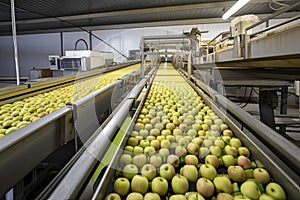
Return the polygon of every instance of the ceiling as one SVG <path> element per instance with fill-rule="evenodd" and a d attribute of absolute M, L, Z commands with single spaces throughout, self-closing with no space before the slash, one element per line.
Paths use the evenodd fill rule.
<path fill-rule="evenodd" d="M 129 0 L 53 0 L 49 1 L 33 0 L 15 0 L 15 6 L 17 26 L 17 34 L 48 33 L 87 30 L 85 31 L 122 28 L 130 28 L 154 26 L 178 25 L 215 23 L 225 22 L 220 17 L 237 1 L 229 0 Z M 236 13 L 233 17 L 246 14 L 255 14 L 262 18 L 275 12 L 271 7 L 277 9 L 282 7 L 269 1 L 276 1 L 274 0 L 251 0 L 248 4 Z M 11 35 L 11 23 L 10 0 L 0 0 L 0 35 Z M 298 7 L 280 17 L 290 17 L 300 13 L 300 5 Z M 280 2 L 288 5 L 292 5 L 299 2 L 299 0 L 280 0 Z"/>

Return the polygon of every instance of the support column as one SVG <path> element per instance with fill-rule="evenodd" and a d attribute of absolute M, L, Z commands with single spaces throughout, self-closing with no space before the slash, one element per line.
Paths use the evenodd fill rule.
<path fill-rule="evenodd" d="M 288 87 L 282 87 L 281 92 L 281 97 L 280 110 L 280 114 L 287 114 L 287 105 L 288 91 Z M 285 134 L 286 130 L 286 128 L 283 124 L 281 127 L 280 125 L 279 133 L 284 134 Z"/>
<path fill-rule="evenodd" d="M 260 116 L 260 120 L 274 130 L 276 130 L 275 123 L 274 114 L 274 110 L 277 106 L 278 101 L 277 99 L 277 95 L 275 90 L 264 90 L 260 89 L 259 94 L 259 104 Z"/>
<path fill-rule="evenodd" d="M 144 73 L 144 69 L 145 65 L 144 67 L 145 62 L 144 64 L 145 57 L 144 59 L 145 55 L 144 52 L 144 40 L 142 37 L 141 48 L 141 52 L 142 50 L 141 55 L 141 75 L 143 79 L 145 72 Z"/>
<path fill-rule="evenodd" d="M 16 75 L 16 79 L 17 85 L 20 85 L 20 81 L 19 64 L 18 56 L 17 41 L 16 28 L 15 15 L 15 11 L 14 0 L 11 0 L 11 12 L 12 28 L 13 37 L 14 51 L 15 63 Z"/>
<path fill-rule="evenodd" d="M 89 49 L 92 50 L 93 49 L 92 44 L 92 31 L 89 31 Z"/>
<path fill-rule="evenodd" d="M 61 56 L 65 55 L 64 54 L 64 43 L 63 36 L 63 32 L 60 32 L 60 46 Z"/>
<path fill-rule="evenodd" d="M 188 67 L 187 65 L 188 79 L 190 80 L 192 72 L 192 63 L 191 65 L 192 57 L 192 53 L 190 49 L 188 57 Z"/>

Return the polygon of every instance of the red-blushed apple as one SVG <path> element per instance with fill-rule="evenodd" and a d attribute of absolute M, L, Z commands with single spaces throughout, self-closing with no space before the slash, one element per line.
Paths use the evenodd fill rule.
<path fill-rule="evenodd" d="M 200 167 L 199 172 L 200 176 L 212 180 L 216 177 L 217 173 L 217 172 L 214 166 L 210 164 L 202 164 Z"/>
<path fill-rule="evenodd" d="M 160 155 L 158 154 L 154 154 L 156 155 L 152 155 L 149 160 L 150 164 L 154 165 L 156 168 L 160 166 L 161 166 L 162 162 L 162 159 Z"/>
<path fill-rule="evenodd" d="M 246 147 L 239 147 L 238 150 L 239 155 L 244 155 L 242 156 L 250 157 L 250 152 L 248 148 Z"/>
<path fill-rule="evenodd" d="M 127 164 L 123 169 L 123 176 L 128 179 L 129 179 L 129 180 L 133 178 L 134 175 L 138 174 L 138 169 L 136 165 L 132 164 Z"/>
<path fill-rule="evenodd" d="M 188 153 L 187 152 L 186 148 L 185 148 L 181 146 L 177 146 L 175 149 L 175 154 L 179 157 L 184 156 Z"/>
<path fill-rule="evenodd" d="M 132 163 L 136 165 L 137 167 L 141 167 L 145 165 L 147 161 L 146 155 L 142 154 L 138 154 L 134 156 L 132 160 Z"/>
<path fill-rule="evenodd" d="M 223 134 L 224 136 L 228 136 L 233 137 L 233 134 L 231 130 L 227 129 L 225 130 L 223 130 Z"/>
<path fill-rule="evenodd" d="M 279 184 L 274 182 L 270 182 L 266 187 L 266 194 L 274 198 L 275 199 L 285 200 L 286 198 L 286 194 L 283 188 Z"/>
<path fill-rule="evenodd" d="M 142 194 L 141 194 L 137 192 L 131 192 L 126 198 L 126 200 L 143 200 L 144 199 Z"/>
<path fill-rule="evenodd" d="M 159 170 L 160 176 L 168 180 L 169 181 L 171 181 L 173 177 L 175 174 L 175 169 L 172 164 L 167 163 L 162 165 L 161 165 Z"/>
<path fill-rule="evenodd" d="M 131 183 L 131 190 L 134 192 L 139 192 L 137 193 L 145 194 L 148 190 L 148 181 L 146 177 L 140 175 L 136 175 L 132 178 Z"/>
<path fill-rule="evenodd" d="M 150 193 L 146 193 L 144 197 L 144 200 L 161 200 L 160 196 L 156 193 L 148 192 Z"/>
<path fill-rule="evenodd" d="M 219 160 L 217 156 L 213 155 L 207 155 L 205 158 L 205 162 L 206 164 L 210 164 L 214 166 L 216 168 L 220 167 L 219 166 Z"/>
<path fill-rule="evenodd" d="M 235 156 L 234 157 L 238 155 L 238 152 L 236 148 L 229 145 L 226 145 L 224 149 L 226 154 L 229 155 Z"/>
<path fill-rule="evenodd" d="M 238 148 L 242 146 L 242 141 L 241 143 L 240 139 L 236 138 L 233 138 L 229 141 L 231 146 L 237 148 Z"/>
<path fill-rule="evenodd" d="M 214 193 L 214 185 L 211 180 L 210 180 L 206 178 L 203 177 L 198 179 L 196 184 L 196 188 L 198 192 L 199 193 L 203 196 L 207 198 L 211 197 Z"/>
<path fill-rule="evenodd" d="M 176 174 L 172 179 L 171 183 L 172 189 L 175 194 L 184 194 L 188 191 L 189 187 L 189 184 L 187 178 L 179 174 Z"/>
<path fill-rule="evenodd" d="M 253 172 L 253 175 L 256 181 L 260 182 L 264 184 L 266 184 L 270 182 L 270 176 L 267 170 L 263 168 L 255 168 Z"/>
<path fill-rule="evenodd" d="M 145 177 L 150 181 L 156 176 L 156 167 L 154 165 L 150 164 L 146 164 L 142 167 L 141 171 L 141 175 Z"/>
<path fill-rule="evenodd" d="M 115 193 L 111 193 L 107 195 L 105 199 L 106 200 L 121 200 L 121 196 L 120 198 L 119 194 Z"/>
<path fill-rule="evenodd" d="M 234 198 L 231 194 L 225 193 L 219 193 L 217 196 L 217 200 L 234 200 Z"/>
<path fill-rule="evenodd" d="M 188 181 L 192 182 L 196 182 L 198 178 L 198 172 L 197 168 L 193 165 L 184 165 L 180 170 L 181 175 L 185 176 L 188 180 Z"/>
<path fill-rule="evenodd" d="M 244 169 L 249 169 L 251 166 L 251 160 L 248 158 L 244 156 L 239 156 L 237 160 L 238 165 L 240 166 Z"/>
<path fill-rule="evenodd" d="M 219 176 L 216 176 L 213 181 L 215 188 L 218 194 L 219 193 L 223 192 L 231 194 L 232 192 L 232 185 L 230 180 L 227 176 L 223 175 Z"/>
<path fill-rule="evenodd" d="M 180 194 L 176 194 L 171 196 L 170 196 L 169 200 L 187 200 L 187 199 L 184 195 Z"/>
<path fill-rule="evenodd" d="M 193 155 L 186 155 L 185 158 L 185 164 L 189 165 L 193 165 L 197 167 L 198 165 L 198 160 L 197 156 Z"/>
<path fill-rule="evenodd" d="M 167 159 L 167 163 L 169 163 L 173 165 L 174 167 L 178 167 L 180 163 L 179 157 L 177 155 L 171 154 L 170 154 Z"/>
<path fill-rule="evenodd" d="M 261 194 L 261 193 L 257 185 L 254 181 L 248 180 L 244 182 L 243 182 L 240 188 L 241 193 L 245 196 L 250 198 L 251 199 L 255 200 L 259 199 L 259 198 Z"/>
<path fill-rule="evenodd" d="M 130 187 L 130 183 L 127 178 L 121 177 L 117 179 L 116 180 L 114 184 L 114 192 L 118 193 L 121 196 L 125 196 L 129 193 Z"/>
<path fill-rule="evenodd" d="M 126 165 L 131 163 L 132 159 L 131 155 L 129 154 L 122 154 L 120 158 L 120 164 L 122 165 Z"/>
<path fill-rule="evenodd" d="M 238 162 L 237 161 L 232 155 L 224 155 L 222 158 L 223 165 L 226 167 L 229 167 L 230 165 L 234 165 Z"/>
<path fill-rule="evenodd" d="M 198 145 L 194 143 L 189 143 L 187 147 L 187 151 L 191 154 L 194 155 L 198 155 L 199 151 L 199 147 L 200 149 L 199 145 Z"/>
<path fill-rule="evenodd" d="M 168 183 L 166 179 L 162 177 L 157 177 L 153 179 L 151 186 L 152 191 L 155 193 L 159 194 L 161 196 L 165 196 L 168 190 Z"/>
<path fill-rule="evenodd" d="M 221 124 L 220 126 L 222 131 L 229 129 L 227 128 L 229 127 L 225 124 Z"/>
<path fill-rule="evenodd" d="M 237 182 L 242 182 L 246 180 L 246 177 L 245 172 L 243 168 L 239 166 L 237 166 L 231 165 L 233 166 L 229 166 L 227 170 L 228 175 L 231 180 Z"/>

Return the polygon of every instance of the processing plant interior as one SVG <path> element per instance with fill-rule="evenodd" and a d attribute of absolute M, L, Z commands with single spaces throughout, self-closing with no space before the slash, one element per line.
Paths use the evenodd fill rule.
<path fill-rule="evenodd" d="M 73 2 L 58 0 L 49 2 L 17 0 L 6 1 L 0 0 L 0 186 L 0 200 L 63 200 L 67 199 L 124 200 L 298 200 L 300 192 L 300 2 L 296 0 L 221 0 L 209 1 L 151 0 L 147 1 L 129 0 L 103 1 L 80 0 Z"/>

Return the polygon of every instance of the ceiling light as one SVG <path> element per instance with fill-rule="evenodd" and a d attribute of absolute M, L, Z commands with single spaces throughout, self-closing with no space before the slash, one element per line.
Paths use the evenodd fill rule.
<path fill-rule="evenodd" d="M 221 17 L 223 18 L 221 19 L 226 20 L 232 15 L 245 5 L 251 0 L 239 0 Z"/>

